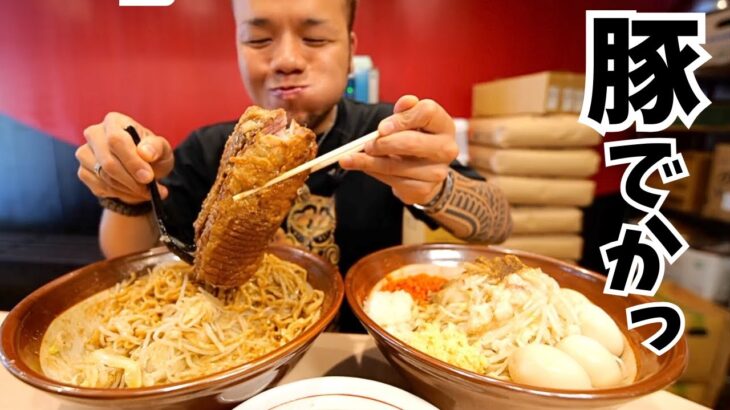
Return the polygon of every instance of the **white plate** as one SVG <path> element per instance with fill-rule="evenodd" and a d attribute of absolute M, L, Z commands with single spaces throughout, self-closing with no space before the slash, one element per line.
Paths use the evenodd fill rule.
<path fill-rule="evenodd" d="M 417 396 L 390 385 L 366 379 L 349 377 L 321 377 L 298 381 L 273 388 L 258 395 L 237 406 L 234 410 L 382 410 L 438 410 L 437 408 Z"/>

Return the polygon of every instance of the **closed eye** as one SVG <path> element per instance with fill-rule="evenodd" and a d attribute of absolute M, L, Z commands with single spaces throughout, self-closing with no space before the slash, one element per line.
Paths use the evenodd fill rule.
<path fill-rule="evenodd" d="M 272 39 L 268 38 L 262 38 L 260 39 L 255 39 L 249 40 L 242 42 L 246 45 L 257 48 L 263 47 L 270 44 Z"/>
<path fill-rule="evenodd" d="M 304 40 L 305 44 L 312 46 L 322 46 L 330 42 L 330 40 L 322 38 L 310 38 L 306 37 L 302 40 Z"/>

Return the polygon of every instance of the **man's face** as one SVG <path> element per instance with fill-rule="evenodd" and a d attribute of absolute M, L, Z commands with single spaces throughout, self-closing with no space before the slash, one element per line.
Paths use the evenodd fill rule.
<path fill-rule="evenodd" d="M 233 0 L 233 6 L 237 29 L 239 68 L 246 88 L 254 103 L 266 108 L 284 108 L 290 117 L 311 128 L 317 128 L 342 95 L 346 86 L 355 39 L 348 31 L 345 0 Z"/>

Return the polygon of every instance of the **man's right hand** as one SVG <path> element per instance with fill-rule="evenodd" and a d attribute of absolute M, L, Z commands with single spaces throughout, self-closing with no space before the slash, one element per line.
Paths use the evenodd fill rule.
<path fill-rule="evenodd" d="M 168 141 L 164 138 L 156 135 L 131 118 L 123 114 L 113 112 L 107 114 L 102 123 L 92 125 L 85 129 L 83 134 L 87 142 L 76 150 L 76 157 L 79 161 L 78 177 L 96 196 L 117 198 L 132 205 L 150 200 L 150 194 L 146 184 L 164 177 L 172 170 L 174 163 L 173 151 Z M 130 125 L 134 126 L 141 137 L 141 142 L 136 147 L 131 137 L 124 129 Z M 166 188 L 158 184 L 161 196 L 165 198 L 168 192 Z"/>

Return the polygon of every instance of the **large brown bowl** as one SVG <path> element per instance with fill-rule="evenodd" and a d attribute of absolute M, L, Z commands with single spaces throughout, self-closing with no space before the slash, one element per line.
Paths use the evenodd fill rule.
<path fill-rule="evenodd" d="M 389 248 L 370 255 L 357 262 L 346 275 L 345 286 L 347 299 L 355 314 L 374 338 L 381 352 L 411 385 L 413 391 L 443 410 L 454 409 L 552 409 L 565 408 L 588 409 L 608 409 L 664 388 L 678 378 L 687 365 L 687 346 L 684 338 L 668 352 L 659 357 L 639 344 L 657 331 L 658 325 L 627 330 L 625 308 L 653 301 L 643 296 L 616 297 L 603 294 L 605 278 L 599 274 L 550 258 L 530 253 L 485 246 L 446 244 L 430 244 Z M 607 312 L 624 332 L 636 357 L 638 370 L 636 381 L 631 385 L 617 388 L 573 391 L 540 388 L 499 380 L 461 369 L 420 352 L 397 339 L 375 323 L 363 310 L 363 304 L 375 284 L 390 272 L 405 265 L 419 263 L 444 263 L 451 264 L 464 261 L 473 261 L 479 256 L 495 257 L 508 254 L 516 255 L 527 265 L 540 268 L 557 280 L 559 284 L 579 291 Z"/>
<path fill-rule="evenodd" d="M 322 259 L 293 247 L 273 246 L 269 251 L 282 259 L 296 263 L 308 271 L 308 281 L 315 288 L 323 291 L 325 295 L 320 319 L 291 342 L 260 358 L 228 370 L 184 382 L 160 386 L 130 389 L 111 389 L 85 388 L 56 382 L 43 375 L 39 362 L 39 350 L 43 336 L 50 322 L 71 306 L 127 278 L 131 273 L 162 262 L 176 260 L 175 256 L 163 248 L 92 264 L 67 274 L 39 288 L 19 303 L 7 316 L 0 331 L 1 343 L 0 359 L 5 367 L 15 376 L 25 383 L 54 395 L 64 400 L 92 406 L 117 408 L 208 409 L 229 408 L 278 382 L 292 368 L 336 314 L 343 299 L 343 285 L 341 276 L 336 268 Z"/>

